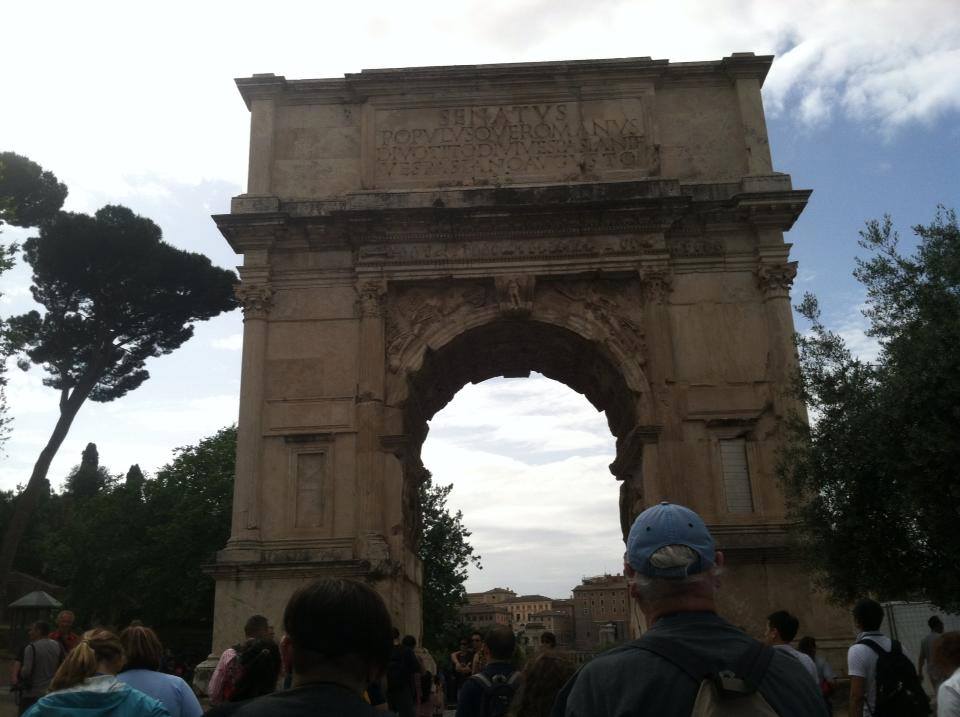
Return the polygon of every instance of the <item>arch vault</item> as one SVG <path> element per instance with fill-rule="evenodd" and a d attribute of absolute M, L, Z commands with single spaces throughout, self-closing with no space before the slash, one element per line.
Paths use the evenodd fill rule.
<path fill-rule="evenodd" d="M 248 614 L 261 611 L 277 620 L 292 589 L 318 575 L 354 576 L 374 583 L 404 631 L 419 632 L 421 568 L 414 554 L 419 516 L 416 498 L 427 422 L 466 383 L 539 371 L 579 391 L 606 414 L 618 448 L 610 478 L 621 482 L 620 521 L 624 529 L 645 506 L 666 498 L 692 506 L 706 518 L 733 566 L 725 596 L 740 621 L 787 606 L 821 639 L 845 634 L 846 623 L 815 600 L 786 543 L 786 506 L 773 472 L 780 422 L 791 407 L 785 391 L 794 362 L 789 291 L 796 269 L 783 236 L 803 210 L 810 191 L 792 189 L 790 176 L 773 171 L 759 90 L 772 59 L 746 53 L 711 62 L 683 63 L 638 59 L 366 71 L 340 79 L 294 80 L 262 74 L 236 81 L 251 113 L 249 186 L 215 222 L 243 261 L 238 292 L 245 314 L 236 483 L 231 536 L 211 570 L 217 582 L 214 648 L 231 644 Z"/>

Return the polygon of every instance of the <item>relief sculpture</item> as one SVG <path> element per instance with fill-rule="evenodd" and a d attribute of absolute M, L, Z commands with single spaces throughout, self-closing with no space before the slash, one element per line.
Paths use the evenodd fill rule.
<path fill-rule="evenodd" d="M 417 286 L 401 289 L 390 297 L 390 306 L 386 321 L 386 349 L 388 370 L 396 374 L 401 370 L 403 354 L 412 343 L 424 335 L 430 326 L 443 322 L 455 314 L 478 309 L 487 303 L 487 287 L 479 283 L 469 283 L 440 288 Z"/>

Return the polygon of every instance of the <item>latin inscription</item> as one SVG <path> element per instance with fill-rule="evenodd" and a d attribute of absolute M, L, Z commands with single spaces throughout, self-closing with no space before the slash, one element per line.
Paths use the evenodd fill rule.
<path fill-rule="evenodd" d="M 568 180 L 615 171 L 626 171 L 642 177 L 652 173 L 653 155 L 646 135 L 640 100 L 569 102 L 420 109 L 381 110 L 377 116 L 374 140 L 377 184 L 424 180 L 442 184 L 486 184 L 548 178 Z"/>

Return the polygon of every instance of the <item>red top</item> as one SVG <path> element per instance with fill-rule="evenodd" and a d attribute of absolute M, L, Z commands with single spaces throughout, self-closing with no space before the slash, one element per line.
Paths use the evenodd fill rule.
<path fill-rule="evenodd" d="M 60 643 L 64 649 L 68 654 L 80 641 L 80 636 L 75 633 L 71 632 L 64 634 L 57 630 L 50 633 L 48 637 Z"/>

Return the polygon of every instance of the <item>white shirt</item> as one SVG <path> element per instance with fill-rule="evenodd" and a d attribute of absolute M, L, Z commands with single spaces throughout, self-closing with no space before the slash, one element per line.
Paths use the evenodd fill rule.
<path fill-rule="evenodd" d="M 789 644 L 778 644 L 773 646 L 774 648 L 782 651 L 790 655 L 799 661 L 811 676 L 815 684 L 819 687 L 820 682 L 817 668 L 813 660 L 807 655 L 799 651 Z"/>
<path fill-rule="evenodd" d="M 953 674 L 940 685 L 937 694 L 937 717 L 960 717 L 960 669 L 957 669 Z"/>
<path fill-rule="evenodd" d="M 878 656 L 868 645 L 853 644 L 848 650 L 847 660 L 848 666 L 848 673 L 851 677 L 856 676 L 864 679 L 865 695 L 863 715 L 869 717 L 875 708 L 876 696 L 876 667 Z M 860 633 L 857 637 L 857 641 L 865 638 L 877 643 L 882 650 L 889 651 L 892 647 L 892 640 L 880 631 L 867 631 Z"/>

